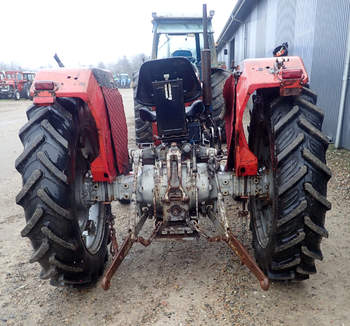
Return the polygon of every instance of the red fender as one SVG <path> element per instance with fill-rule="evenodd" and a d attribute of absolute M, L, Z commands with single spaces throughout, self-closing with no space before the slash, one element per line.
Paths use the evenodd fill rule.
<path fill-rule="evenodd" d="M 232 74 L 225 83 L 223 93 L 226 105 L 225 123 L 228 148 L 228 157 L 226 169 L 230 170 L 235 170 L 237 176 L 257 175 L 258 165 L 257 158 L 249 149 L 243 128 L 243 114 L 250 96 L 258 89 L 271 88 L 280 88 L 280 95 L 283 96 L 295 95 L 300 93 L 301 89 L 308 81 L 308 76 L 301 57 L 284 57 L 277 59 L 280 62 L 285 61 L 280 65 L 276 64 L 276 58 L 249 59 L 244 60 L 241 67 L 242 71 L 235 88 L 235 78 Z M 235 109 L 236 120 L 234 124 L 234 111 Z"/>
<path fill-rule="evenodd" d="M 118 90 L 109 86 L 112 79 L 112 74 L 108 73 L 107 87 L 98 83 L 92 70 L 88 69 L 58 69 L 60 70 L 43 71 L 37 72 L 31 91 L 34 96 L 33 104 L 40 105 L 50 105 L 54 103 L 56 99 L 60 97 L 79 98 L 87 104 L 95 121 L 98 133 L 100 151 L 98 157 L 91 163 L 91 170 L 94 181 L 103 181 L 112 182 L 118 174 L 127 173 L 128 169 L 127 128 L 122 98 Z M 35 84 L 40 81 L 54 81 L 54 90 L 50 91 L 49 90 L 35 91 Z M 114 144 L 115 153 L 112 149 Z M 102 72 L 106 77 L 106 72 Z"/>

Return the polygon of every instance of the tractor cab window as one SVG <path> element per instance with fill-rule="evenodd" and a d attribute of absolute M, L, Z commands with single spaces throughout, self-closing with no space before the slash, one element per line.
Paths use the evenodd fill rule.
<path fill-rule="evenodd" d="M 192 63 L 199 62 L 200 60 L 200 50 L 198 52 L 197 46 L 199 45 L 200 49 L 204 46 L 203 45 L 203 39 L 202 34 L 198 33 L 189 33 L 187 34 L 160 34 L 159 38 L 158 47 L 158 53 L 157 57 L 161 59 L 166 58 L 180 56 L 188 58 Z"/>
<path fill-rule="evenodd" d="M 22 80 L 23 79 L 21 74 L 18 73 L 17 76 L 17 80 Z"/>

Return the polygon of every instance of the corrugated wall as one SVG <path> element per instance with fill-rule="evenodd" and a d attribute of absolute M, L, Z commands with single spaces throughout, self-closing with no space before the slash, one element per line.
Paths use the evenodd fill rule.
<path fill-rule="evenodd" d="M 282 1 L 278 1 L 277 8 L 276 26 L 275 33 L 275 46 L 283 43 L 288 41 L 289 48 L 289 52 L 293 54 L 294 42 L 295 23 L 296 9 L 296 5 L 297 1 L 293 0 L 284 0 Z"/>
<path fill-rule="evenodd" d="M 252 58 L 257 57 L 256 53 L 256 49 L 257 29 L 257 6 L 255 6 L 249 16 L 249 20 L 246 23 L 248 28 L 247 33 L 247 45 L 246 58 Z"/>
<path fill-rule="evenodd" d="M 346 42 L 350 11 L 349 12 L 350 4 L 349 0 L 319 0 L 317 3 L 313 49 L 313 55 L 311 72 L 312 76 L 311 82 L 311 86 L 318 94 L 318 103 L 326 112 L 324 124 L 324 132 L 335 141 L 339 107 L 345 56 Z M 343 145 L 350 150 L 350 136 L 346 140 L 344 135 L 349 135 L 350 131 L 350 127 L 349 120 L 344 120 L 343 137 Z M 350 100 L 348 91 L 348 98 L 345 118 L 349 116 L 349 106 Z"/>
<path fill-rule="evenodd" d="M 277 11 L 278 1 L 274 0 L 265 0 L 266 3 L 267 1 L 266 8 L 267 12 L 266 17 L 266 24 L 265 37 L 266 41 L 265 50 L 265 57 L 271 57 L 273 51 L 276 46 L 275 34 L 277 23 Z"/>
<path fill-rule="evenodd" d="M 240 26 L 235 34 L 235 62 L 237 63 L 241 62 L 244 58 L 244 25 L 240 25 Z"/>
<path fill-rule="evenodd" d="M 256 32 L 256 49 L 255 53 L 256 57 L 265 57 L 266 39 L 266 33 L 267 11 L 267 1 L 265 0 L 263 1 L 259 1 L 256 8 L 257 13 Z"/>
<path fill-rule="evenodd" d="M 310 77 L 311 77 L 312 72 L 313 46 L 315 30 L 315 20 L 316 16 L 317 0 L 298 0 L 296 3 L 295 29 L 294 34 L 293 49 L 292 54 L 300 56 L 303 60 Z"/>

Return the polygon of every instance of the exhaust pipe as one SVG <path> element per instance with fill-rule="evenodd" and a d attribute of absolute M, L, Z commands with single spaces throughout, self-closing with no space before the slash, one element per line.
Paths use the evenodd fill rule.
<path fill-rule="evenodd" d="M 211 80 L 211 52 L 209 48 L 208 31 L 208 27 L 207 8 L 206 4 L 203 4 L 203 29 L 204 47 L 201 53 L 201 68 L 202 72 L 203 94 L 203 103 L 207 111 L 210 112 L 210 108 L 212 103 Z"/>

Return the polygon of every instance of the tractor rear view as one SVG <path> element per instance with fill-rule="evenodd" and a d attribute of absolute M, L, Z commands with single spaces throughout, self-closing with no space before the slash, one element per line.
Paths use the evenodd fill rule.
<path fill-rule="evenodd" d="M 240 68 L 228 77 L 221 91 L 226 105 L 225 119 L 227 143 L 227 152 L 221 144 L 220 129 L 212 115 L 211 78 L 211 52 L 209 48 L 208 21 L 204 5 L 203 16 L 203 49 L 200 57 L 202 82 L 200 83 L 195 65 L 184 55 L 146 61 L 140 69 L 135 98 L 140 105 L 139 118 L 155 126 L 155 142 L 129 151 L 127 145 L 127 128 L 121 96 L 116 87 L 112 75 L 100 69 L 42 71 L 37 74 L 33 87 L 33 104 L 27 111 L 28 121 L 18 133 L 25 149 L 16 161 L 16 167 L 23 177 L 23 186 L 15 200 L 25 209 L 26 225 L 20 234 L 31 239 L 34 250 L 30 263 L 39 262 L 42 267 L 41 278 L 50 280 L 53 285 L 85 285 L 95 282 L 104 272 L 109 244 L 113 260 L 103 276 L 102 285 L 105 290 L 110 287 L 111 278 L 133 245 L 137 243 L 146 246 L 160 239 L 177 240 L 203 238 L 210 242 L 225 242 L 257 278 L 262 289 L 268 290 L 270 280 L 304 280 L 316 272 L 315 261 L 323 259 L 320 245 L 322 238 L 329 236 L 325 226 L 325 213 L 332 207 L 326 197 L 328 180 L 332 176 L 324 158 L 328 143 L 321 130 L 324 113 L 316 104 L 317 96 L 308 87 L 308 76 L 300 57 L 269 58 L 244 60 Z M 225 203 L 227 196 L 249 205 L 255 261 L 231 230 Z M 129 226 L 123 241 L 118 243 L 114 226 L 119 217 L 111 214 L 111 203 L 114 199 L 130 205 Z M 254 93 L 248 142 L 243 131 L 243 115 L 250 95 Z M 139 236 L 146 219 L 152 219 L 154 227 L 148 238 Z M 202 222 L 207 218 L 213 223 L 216 235 L 205 229 Z"/>

